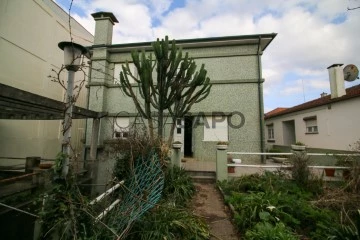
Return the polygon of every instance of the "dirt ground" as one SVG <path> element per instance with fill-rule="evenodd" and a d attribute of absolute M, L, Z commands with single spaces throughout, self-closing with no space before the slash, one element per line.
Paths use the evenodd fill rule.
<path fill-rule="evenodd" d="M 219 191 L 214 184 L 204 183 L 197 183 L 195 184 L 197 192 L 193 200 L 193 204 L 194 210 L 197 215 L 203 216 L 206 221 L 210 227 L 211 240 L 238 240 L 239 238 L 233 225 L 230 220 L 231 216 L 228 207 L 224 204 L 223 199 Z"/>

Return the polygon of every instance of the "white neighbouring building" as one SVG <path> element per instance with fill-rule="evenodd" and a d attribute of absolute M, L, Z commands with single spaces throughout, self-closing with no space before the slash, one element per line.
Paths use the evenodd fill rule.
<path fill-rule="evenodd" d="M 0 83 L 6 85 L 62 102 L 66 91 L 58 84 L 50 81 L 48 76 L 52 73 L 52 69 L 59 70 L 64 62 L 64 52 L 58 48 L 58 43 L 62 41 L 70 41 L 69 15 L 52 0 L 0 0 Z M 19 158 L 34 156 L 53 159 L 61 149 L 62 139 L 62 129 L 61 120 L 18 120 L 0 119 L 0 157 Z M 73 41 L 84 46 L 92 45 L 94 36 L 71 17 L 71 30 Z M 85 120 L 73 120 L 72 144 L 81 152 L 82 144 L 80 140 L 84 138 Z M 87 89 L 83 88 L 76 105 L 85 108 L 87 104 Z M 19 161 L 2 159 L 1 164 L 8 163 L 12 165 L 22 163 Z M 83 78 L 82 74 L 78 73 L 74 75 L 76 82 Z M 68 71 L 64 71 L 60 78 L 66 81 Z"/>
<path fill-rule="evenodd" d="M 311 148 L 315 148 L 341 150 L 350 150 L 349 145 L 353 144 L 360 139 L 360 85 L 358 85 L 345 89 L 342 69 L 341 64 L 334 64 L 328 68 L 329 72 L 331 91 L 331 95 L 321 94 L 320 98 L 289 108 L 277 108 L 265 114 L 266 138 L 268 148 L 275 145 L 289 146 L 299 141 Z"/>

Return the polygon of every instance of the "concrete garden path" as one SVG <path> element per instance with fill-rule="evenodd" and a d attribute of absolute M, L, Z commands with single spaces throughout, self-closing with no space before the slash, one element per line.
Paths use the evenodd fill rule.
<path fill-rule="evenodd" d="M 194 212 L 198 215 L 202 216 L 208 224 L 210 226 L 211 240 L 238 240 L 239 238 L 237 235 L 235 228 L 230 221 L 231 217 L 228 207 L 224 203 L 223 199 L 219 191 L 214 184 L 208 183 L 195 183 L 196 189 L 197 191 L 193 201 Z"/>

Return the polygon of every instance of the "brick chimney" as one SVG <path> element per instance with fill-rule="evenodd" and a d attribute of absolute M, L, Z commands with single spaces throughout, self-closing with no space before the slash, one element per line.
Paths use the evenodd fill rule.
<path fill-rule="evenodd" d="M 344 64 L 333 64 L 327 68 L 329 73 L 330 86 L 331 92 L 331 99 L 336 98 L 346 95 L 345 89 L 344 78 L 343 69 L 340 67 Z"/>
<path fill-rule="evenodd" d="M 118 21 L 114 15 L 110 12 L 99 12 L 91 14 L 94 19 L 96 23 L 95 29 L 94 44 L 95 45 L 99 45 L 103 44 L 108 45 L 112 44 L 113 26 L 116 23 L 118 23 Z"/>

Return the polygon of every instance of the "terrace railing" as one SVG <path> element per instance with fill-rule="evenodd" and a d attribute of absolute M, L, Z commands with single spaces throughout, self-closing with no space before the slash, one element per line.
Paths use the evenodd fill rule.
<path fill-rule="evenodd" d="M 273 169 L 277 170 L 284 169 L 291 169 L 292 165 L 290 164 L 254 164 L 232 163 L 228 163 L 228 155 L 237 156 L 235 155 L 241 156 L 246 155 L 257 156 L 255 155 L 262 156 L 291 156 L 300 152 L 302 152 L 308 156 L 342 156 L 359 157 L 360 154 L 345 154 L 323 153 L 308 153 L 305 151 L 294 151 L 286 153 L 271 153 L 265 152 L 267 153 L 255 152 L 228 152 L 223 148 L 217 148 L 216 169 L 216 178 L 218 181 L 227 180 L 229 175 L 228 174 L 228 167 L 243 168 L 268 169 Z M 350 168 L 346 166 L 328 166 L 314 165 L 310 165 L 309 168 L 314 169 L 328 169 L 345 170 Z"/>

